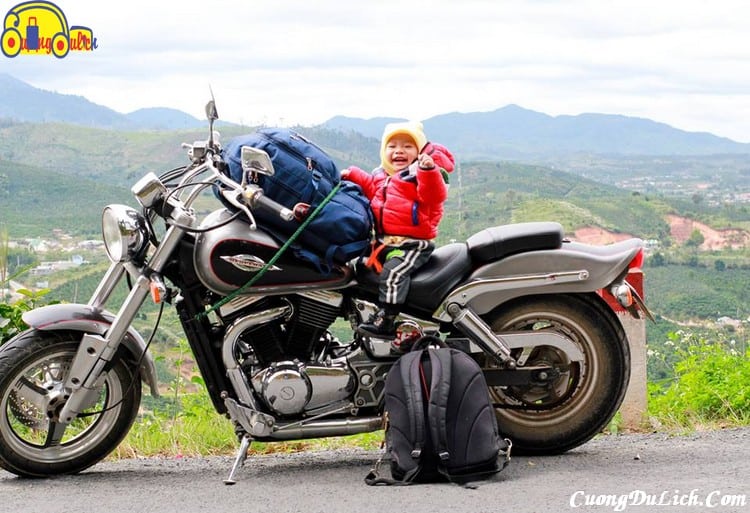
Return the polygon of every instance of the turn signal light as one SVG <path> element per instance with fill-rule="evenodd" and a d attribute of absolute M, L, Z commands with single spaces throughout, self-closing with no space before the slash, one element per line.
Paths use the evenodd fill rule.
<path fill-rule="evenodd" d="M 625 308 L 629 308 L 633 304 L 634 300 L 631 289 L 629 285 L 625 283 L 620 283 L 612 286 L 610 290 L 612 294 L 617 300 L 619 304 Z"/>

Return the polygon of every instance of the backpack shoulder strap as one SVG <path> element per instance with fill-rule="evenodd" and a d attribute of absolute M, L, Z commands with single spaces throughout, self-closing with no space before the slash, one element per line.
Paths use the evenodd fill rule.
<path fill-rule="evenodd" d="M 425 433 L 424 408 L 420 372 L 420 363 L 423 351 L 412 351 L 402 356 L 401 371 L 407 399 L 407 406 L 409 414 L 411 430 L 411 439 L 414 443 L 411 455 L 415 460 L 419 459 L 425 443 Z"/>
<path fill-rule="evenodd" d="M 432 348 L 427 350 L 430 356 L 432 371 L 430 396 L 428 408 L 428 420 L 434 445 L 441 462 L 446 462 L 450 456 L 448 449 L 447 434 L 447 415 L 448 401 L 451 384 L 451 350 L 446 348 Z"/>
<path fill-rule="evenodd" d="M 425 443 L 424 402 L 422 398 L 422 389 L 420 373 L 422 350 L 408 352 L 401 356 L 397 363 L 407 407 L 410 427 L 409 439 L 413 441 L 411 457 L 418 462 L 417 466 L 405 474 L 402 481 L 379 476 L 379 469 L 384 453 L 364 479 L 367 485 L 410 485 L 419 473 L 422 467 L 420 462 L 421 453 Z M 396 372 L 394 365 L 392 372 Z"/>

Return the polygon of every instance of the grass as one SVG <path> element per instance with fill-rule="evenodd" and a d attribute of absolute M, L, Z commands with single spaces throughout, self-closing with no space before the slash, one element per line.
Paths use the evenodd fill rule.
<path fill-rule="evenodd" d="M 659 429 L 692 430 L 750 425 L 750 373 L 750 349 L 746 341 L 728 338 L 720 333 L 711 339 L 689 332 L 676 332 L 669 336 L 678 358 L 674 366 L 674 376 L 665 382 L 649 384 L 649 414 Z M 651 357 L 662 357 L 658 354 Z"/>
<path fill-rule="evenodd" d="M 180 409 L 176 414 L 165 410 L 147 410 L 141 412 L 126 438 L 109 457 L 115 459 L 141 457 L 185 457 L 227 455 L 234 455 L 239 445 L 238 439 L 229 420 L 215 412 L 206 393 L 202 391 L 185 394 L 179 397 Z M 254 442 L 250 448 L 250 454 L 286 453 L 315 450 L 328 450 L 346 447 L 357 447 L 367 449 L 375 449 L 379 447 L 384 435 L 382 431 L 339 437 L 312 439 L 298 441 Z"/>

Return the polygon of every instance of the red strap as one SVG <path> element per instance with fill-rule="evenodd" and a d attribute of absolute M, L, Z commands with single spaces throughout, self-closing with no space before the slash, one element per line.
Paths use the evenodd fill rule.
<path fill-rule="evenodd" d="M 378 258 L 378 256 L 386 246 L 386 245 L 376 241 L 372 241 L 372 249 L 368 259 L 364 266 L 372 268 L 379 275 L 382 271 L 383 267 Z"/>
<path fill-rule="evenodd" d="M 427 401 L 428 403 L 430 399 L 430 386 L 427 382 L 425 373 L 424 368 L 421 361 L 421 356 L 420 358 L 420 362 L 419 366 L 421 382 L 423 391 Z"/>

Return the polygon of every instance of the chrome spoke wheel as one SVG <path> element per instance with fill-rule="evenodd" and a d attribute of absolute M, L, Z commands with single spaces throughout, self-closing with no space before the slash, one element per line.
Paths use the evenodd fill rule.
<path fill-rule="evenodd" d="M 77 472 L 95 463 L 116 447 L 127 432 L 135 417 L 140 399 L 140 386 L 139 375 L 122 362 L 117 362 L 104 372 L 86 396 L 84 409 L 73 421 L 66 425 L 59 422 L 58 414 L 68 398 L 64 385 L 73 359 L 76 354 L 80 333 L 59 333 L 51 334 L 30 330 L 13 340 L 0 354 L 0 465 L 17 474 L 34 476 Z"/>

